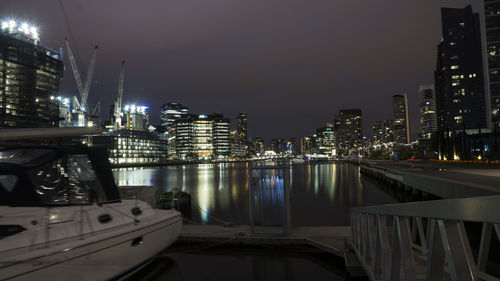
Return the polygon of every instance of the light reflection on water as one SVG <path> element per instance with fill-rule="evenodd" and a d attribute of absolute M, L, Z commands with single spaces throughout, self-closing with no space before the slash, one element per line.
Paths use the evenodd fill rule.
<path fill-rule="evenodd" d="M 281 167 L 276 167 L 260 174 L 260 184 L 266 188 L 265 198 L 271 199 L 268 205 L 263 205 L 266 212 L 277 213 L 283 204 L 284 196 L 280 194 L 280 188 L 289 193 L 292 225 L 349 225 L 349 208 L 358 206 L 391 203 L 396 201 L 377 187 L 379 183 L 360 175 L 358 166 L 346 163 L 319 163 L 317 164 L 303 164 Z M 239 224 L 247 224 L 249 220 L 249 183 L 253 177 L 251 173 L 249 163 L 238 163 L 234 164 L 222 163 L 195 165 L 171 166 L 155 168 L 118 169 L 114 170 L 115 179 L 118 185 L 151 185 L 162 191 L 169 191 L 175 188 L 190 193 L 192 197 L 192 220 L 199 222 L 216 223 L 209 218 L 212 216 Z M 271 220 L 275 219 L 272 215 L 267 217 Z"/>

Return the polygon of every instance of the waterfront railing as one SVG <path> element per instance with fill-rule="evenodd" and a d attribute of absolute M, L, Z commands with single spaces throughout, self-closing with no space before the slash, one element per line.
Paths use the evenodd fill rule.
<path fill-rule="evenodd" d="M 371 280 L 459 280 L 492 280 L 499 281 L 500 279 L 486 272 L 486 268 L 492 252 L 498 254 L 498 249 L 492 251 L 492 239 L 494 235 L 500 240 L 500 196 L 489 196 L 459 199 L 453 199 L 363 207 L 351 209 L 351 218 L 353 249 L 360 262 Z M 474 245 L 474 256 L 468 234 L 480 236 L 479 246 Z"/>

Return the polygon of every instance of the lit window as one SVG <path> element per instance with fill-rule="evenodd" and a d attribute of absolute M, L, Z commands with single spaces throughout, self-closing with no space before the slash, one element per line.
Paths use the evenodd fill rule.
<path fill-rule="evenodd" d="M 451 69 L 457 69 L 460 67 L 457 65 L 453 65 L 452 64 Z"/>

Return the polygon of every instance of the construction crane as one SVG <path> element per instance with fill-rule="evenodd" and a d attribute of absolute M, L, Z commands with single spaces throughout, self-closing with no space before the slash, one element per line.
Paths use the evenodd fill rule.
<path fill-rule="evenodd" d="M 114 126 L 115 130 L 116 130 L 120 129 L 121 125 L 121 118 L 122 114 L 121 109 L 122 105 L 123 89 L 124 77 L 125 65 L 125 61 L 122 61 L 119 78 L 118 91 L 118 96 L 116 102 L 115 100 L 114 112 L 115 122 Z"/>
<path fill-rule="evenodd" d="M 91 116 L 100 116 L 101 114 L 101 103 L 102 102 L 98 101 L 92 111 Z"/>
<path fill-rule="evenodd" d="M 88 107 L 87 102 L 91 83 L 95 67 L 96 59 L 96 53 L 99 46 L 95 46 L 93 54 L 91 58 L 86 76 L 85 84 L 82 84 L 81 76 L 74 56 L 70 46 L 67 37 L 66 39 L 66 46 L 70 62 L 74 76 L 80 96 L 80 100 L 76 104 L 77 108 L 76 109 L 82 112 L 86 112 Z"/>

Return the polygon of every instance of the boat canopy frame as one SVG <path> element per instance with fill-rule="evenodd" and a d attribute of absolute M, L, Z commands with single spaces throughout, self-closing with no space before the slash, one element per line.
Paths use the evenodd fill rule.
<path fill-rule="evenodd" d="M 0 206 L 31 207 L 47 207 L 56 206 L 100 204 L 113 203 L 121 201 L 118 189 L 115 183 L 108 157 L 108 152 L 106 148 L 100 147 L 74 146 L 61 146 L 57 147 L 45 146 L 29 146 L 25 147 L 13 147 L 0 149 Z M 66 191 L 76 192 L 70 188 L 81 188 L 79 179 L 74 179 L 61 163 L 68 164 L 68 159 L 77 159 L 71 163 L 75 168 L 77 176 L 88 170 L 87 177 L 93 177 L 85 185 L 84 191 L 85 195 L 76 202 L 69 200 L 63 200 L 59 203 L 44 199 L 43 190 L 49 191 L 53 188 L 45 186 L 45 182 L 54 182 L 62 187 L 62 192 Z M 50 173 L 57 169 L 62 175 L 56 175 L 56 180 Z M 90 167 L 79 167 L 77 163 L 88 165 Z M 68 185 L 68 178 L 72 181 Z M 66 181 L 62 182 L 61 178 Z M 18 159 L 24 157 L 26 159 Z"/>

